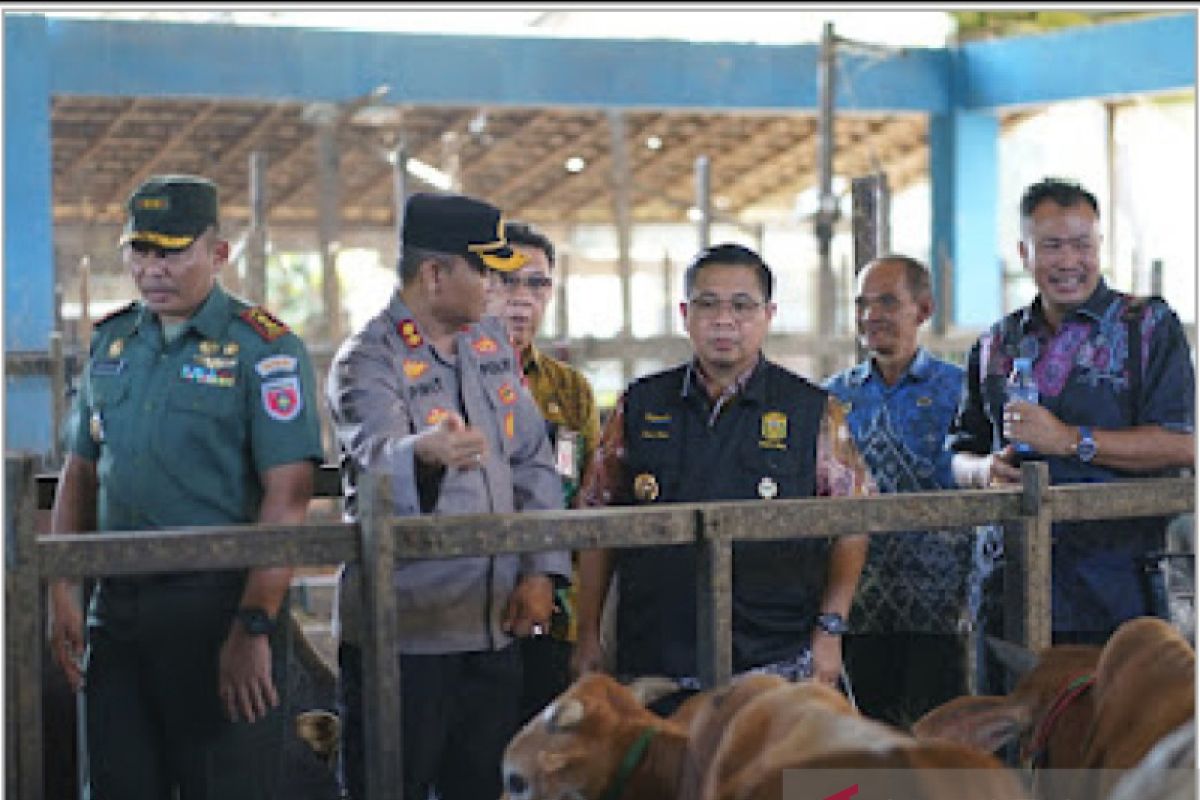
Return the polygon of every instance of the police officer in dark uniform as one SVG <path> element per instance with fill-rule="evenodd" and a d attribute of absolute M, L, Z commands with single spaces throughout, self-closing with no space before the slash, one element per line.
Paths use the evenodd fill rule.
<path fill-rule="evenodd" d="M 772 272 L 757 253 L 738 245 L 724 244 L 702 250 L 685 273 L 686 300 L 680 307 L 695 357 L 681 366 L 639 379 L 629 386 L 609 421 L 580 490 L 582 506 L 823 496 L 853 496 L 874 492 L 874 483 L 846 428 L 844 406 L 810 382 L 764 358 L 760 350 L 774 313 Z M 810 539 L 765 543 L 735 543 L 733 557 L 733 665 L 735 671 L 763 670 L 794 679 L 811 677 L 835 685 L 841 673 L 841 638 L 866 552 L 864 535 L 834 540 Z M 597 668 L 602 660 L 599 635 L 600 613 L 614 567 L 620 577 L 617 622 L 617 671 L 623 675 L 667 675 L 693 690 L 697 688 L 695 556 L 690 548 L 658 547 L 584 552 L 580 560 L 579 637 L 572 664 L 577 672 Z M 656 709 L 668 714 L 672 700 Z"/>
<path fill-rule="evenodd" d="M 312 371 L 303 343 L 267 311 L 228 295 L 215 279 L 228 260 L 228 242 L 219 239 L 217 189 L 210 181 L 190 175 L 150 177 L 128 200 L 129 221 L 121 240 L 123 257 L 142 298 L 97 323 L 74 411 L 68 453 L 52 515 L 52 533 L 303 522 L 312 491 L 314 464 L 322 459 Z M 272 798 L 283 745 L 286 648 L 277 622 L 291 579 L 290 567 L 102 578 L 93 594 L 87 616 L 87 651 L 83 650 L 83 617 L 74 586 L 63 580 L 52 585 L 53 654 L 74 688 L 83 690 L 92 799 L 172 798 Z"/>

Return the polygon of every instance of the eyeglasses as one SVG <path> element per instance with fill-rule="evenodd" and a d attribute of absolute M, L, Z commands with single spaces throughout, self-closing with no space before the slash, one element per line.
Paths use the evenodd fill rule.
<path fill-rule="evenodd" d="M 553 282 L 552 278 L 542 275 L 528 275 L 524 277 L 507 273 L 498 273 L 499 281 L 506 291 L 514 292 L 522 285 L 532 293 L 539 293 L 550 288 Z"/>
<path fill-rule="evenodd" d="M 693 314 L 702 319 L 712 319 L 718 316 L 722 308 L 729 308 L 734 319 L 744 321 L 751 319 L 766 304 L 743 294 L 736 295 L 727 301 L 711 294 L 703 294 L 689 299 L 688 304 Z"/>

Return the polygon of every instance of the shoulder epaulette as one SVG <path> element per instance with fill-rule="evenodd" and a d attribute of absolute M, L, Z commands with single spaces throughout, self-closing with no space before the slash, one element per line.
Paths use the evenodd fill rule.
<path fill-rule="evenodd" d="M 238 316 L 248 324 L 266 341 L 273 341 L 290 332 L 290 328 L 264 308 L 260 306 L 252 306 L 242 311 Z"/>
<path fill-rule="evenodd" d="M 102 316 L 93 323 L 93 327 L 98 327 L 106 323 L 115 318 L 135 309 L 139 305 L 137 300 L 128 303 Z"/>

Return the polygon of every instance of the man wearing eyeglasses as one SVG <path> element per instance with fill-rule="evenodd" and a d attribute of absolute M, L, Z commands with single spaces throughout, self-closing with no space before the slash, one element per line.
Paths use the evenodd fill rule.
<path fill-rule="evenodd" d="M 956 480 L 962 485 L 981 486 L 1019 482 L 1021 458 L 1012 443 L 1027 443 L 1034 451 L 1027 458 L 1047 461 L 1053 483 L 1104 482 L 1160 475 L 1194 464 L 1194 374 L 1188 343 L 1178 318 L 1162 298 L 1140 298 L 1110 289 L 1099 273 L 1099 208 L 1095 196 L 1076 183 L 1049 177 L 1028 187 L 1021 200 L 1020 256 L 1038 291 L 1032 303 L 1007 315 L 981 336 L 969 353 L 965 389 L 949 438 Z M 1052 557 L 1052 629 L 1055 642 L 1103 642 L 1123 620 L 1164 611 L 1154 587 L 1142 581 L 1146 554 L 1163 548 L 1164 519 L 1143 518 L 1130 520 L 1055 524 Z M 1039 403 L 1005 402 L 1005 381 L 1017 356 L 1033 357 Z"/>
<path fill-rule="evenodd" d="M 599 420 L 591 384 L 581 371 L 541 351 L 534 343 L 554 287 L 555 248 L 549 238 L 528 224 L 512 221 L 505 223 L 504 235 L 513 249 L 527 260 L 515 271 L 494 273 L 488 312 L 504 321 L 520 360 L 522 373 L 544 419 L 555 457 L 555 464 L 563 480 L 564 502 L 570 507 L 578 490 L 580 476 L 599 439 Z M 527 637 L 520 640 L 524 677 L 520 716 L 523 721 L 531 718 L 569 686 L 569 660 L 572 642 L 576 639 L 574 583 L 556 592 L 555 611 L 547 634 Z"/>
<path fill-rule="evenodd" d="M 499 208 L 465 195 L 411 195 L 405 209 L 399 270 L 401 284 L 384 309 L 341 346 L 331 368 L 326 388 L 340 451 L 347 521 L 358 519 L 358 488 L 365 477 L 386 476 L 391 480 L 395 516 L 496 513 L 563 508 L 562 487 L 539 410 L 522 384 L 515 355 L 499 320 L 484 317 L 491 272 L 513 272 L 525 259 L 508 245 Z M 402 678 L 403 787 L 396 793 L 409 800 L 426 800 L 432 793 L 444 800 L 499 797 L 501 752 L 517 730 L 523 667 L 515 640 L 549 628 L 555 590 L 570 580 L 570 560 L 565 550 L 534 553 L 414 560 L 397 565 L 393 579 L 398 607 L 396 650 Z M 339 706 L 342 713 L 341 781 L 350 800 L 365 797 L 361 563 L 346 563 L 340 578 L 336 617 L 339 629 Z"/>
<path fill-rule="evenodd" d="M 861 495 L 875 492 L 873 481 L 849 433 L 842 405 L 810 382 L 764 358 L 761 350 L 774 312 L 772 271 L 756 252 L 734 243 L 705 248 L 690 264 L 683 279 L 688 300 L 679 306 L 694 353 L 686 364 L 636 380 L 626 389 L 608 423 L 579 493 L 584 506 Z M 736 673 L 763 669 L 795 680 L 810 677 L 835 686 L 842 669 L 841 639 L 867 548 L 864 535 L 837 538 L 733 544 L 733 666 Z M 572 667 L 580 672 L 599 668 L 602 658 L 599 630 L 601 608 L 613 573 L 619 575 L 616 664 L 620 676 L 665 675 L 676 679 L 684 689 L 653 706 L 666 714 L 697 687 L 695 554 L 691 547 L 659 547 L 585 551 L 580 559 L 579 636 Z"/>
<path fill-rule="evenodd" d="M 227 262 L 229 245 L 219 234 L 217 187 L 203 177 L 165 174 L 149 178 L 130 196 L 121 254 L 141 297 L 97 324 L 75 407 L 68 454 L 52 513 L 52 532 L 123 531 L 261 523 L 281 526 L 305 521 L 315 466 L 322 458 L 312 370 L 302 341 L 270 313 L 227 294 L 216 279 Z M 87 652 L 82 652 L 84 617 L 68 580 L 53 582 L 53 654 L 74 688 L 83 693 L 90 797 L 156 800 L 166 797 L 262 799 L 275 797 L 286 726 L 286 629 L 276 624 L 285 607 L 291 568 L 267 568 L 106 577 L 99 580 L 86 616 Z"/>

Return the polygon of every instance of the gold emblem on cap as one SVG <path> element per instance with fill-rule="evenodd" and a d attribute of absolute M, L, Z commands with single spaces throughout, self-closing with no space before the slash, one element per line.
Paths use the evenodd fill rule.
<path fill-rule="evenodd" d="M 778 495 L 778 484 L 769 476 L 765 476 L 759 481 L 757 489 L 760 498 L 765 499 L 772 499 Z"/>
<path fill-rule="evenodd" d="M 118 358 L 123 351 L 123 339 L 115 339 L 109 346 L 107 351 L 109 358 Z"/>
<path fill-rule="evenodd" d="M 633 489 L 636 499 L 643 502 L 651 502 L 657 499 L 659 495 L 659 485 L 654 475 L 647 473 L 641 473 L 634 478 Z"/>

